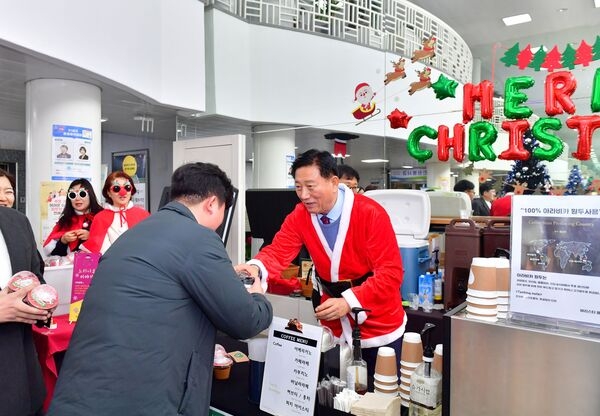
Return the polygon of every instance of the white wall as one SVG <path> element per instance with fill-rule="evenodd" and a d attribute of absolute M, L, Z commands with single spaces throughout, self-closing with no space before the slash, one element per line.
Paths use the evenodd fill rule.
<path fill-rule="evenodd" d="M 164 186 L 170 185 L 171 175 L 173 171 L 172 158 L 173 160 L 173 141 L 143 137 L 120 135 L 109 133 L 102 133 L 102 163 L 107 164 L 109 173 L 112 171 L 111 163 L 112 159 L 112 152 L 116 152 L 143 149 L 149 149 L 149 163 L 150 201 L 149 206 L 152 213 L 157 211 Z M 102 200 L 101 193 L 101 189 L 96 189 L 96 193 Z"/>
<path fill-rule="evenodd" d="M 452 125 L 462 121 L 462 85 L 456 89 L 456 99 L 437 100 L 432 88 L 408 95 L 409 83 L 418 80 L 415 70 L 424 67 L 419 63 L 411 64 L 407 58 L 406 79 L 394 81 L 384 88 L 385 73 L 391 71 L 391 62 L 396 56 L 380 51 L 325 37 L 265 26 L 251 25 L 212 8 L 207 14 L 207 26 L 213 29 L 207 33 L 207 57 L 208 74 L 207 83 L 215 86 L 214 108 L 208 105 L 209 109 L 219 114 L 253 121 L 304 125 L 329 126 L 337 130 L 400 138 L 406 138 L 412 128 L 425 124 L 436 128 L 440 124 Z M 375 100 L 382 113 L 371 121 L 355 126 L 356 121 L 351 113 L 357 105 L 354 101 L 355 86 L 362 82 L 368 82 L 377 93 Z M 391 129 L 386 117 L 395 107 L 414 116 L 409 125 L 410 129 Z M 440 73 L 433 69 L 431 81 L 436 81 Z"/>
<path fill-rule="evenodd" d="M 197 0 L 105 0 L 101 1 L 85 0 L 78 1 L 60 0 L 19 0 L 5 5 L 0 14 L 0 44 L 41 56 L 47 56 L 84 69 L 126 87 L 160 103 L 199 111 L 205 108 L 204 79 L 204 4 Z"/>

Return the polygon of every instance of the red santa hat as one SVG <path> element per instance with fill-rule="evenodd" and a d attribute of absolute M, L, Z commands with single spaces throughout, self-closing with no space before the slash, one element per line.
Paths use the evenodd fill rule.
<path fill-rule="evenodd" d="M 364 82 L 362 82 L 357 85 L 355 89 L 355 97 L 354 99 L 356 102 L 357 98 L 357 94 L 360 89 L 364 87 L 369 87 L 369 84 Z"/>

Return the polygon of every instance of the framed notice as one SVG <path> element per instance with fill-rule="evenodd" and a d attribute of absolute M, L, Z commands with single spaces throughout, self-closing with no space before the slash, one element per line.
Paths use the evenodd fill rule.
<path fill-rule="evenodd" d="M 567 327 L 583 327 L 600 333 L 600 207 L 595 196 L 555 196 L 547 197 L 514 195 L 512 203 L 511 236 L 511 283 L 509 312 L 511 319 L 533 321 Z"/>
<path fill-rule="evenodd" d="M 301 323 L 296 319 L 285 319 L 274 316 L 269 332 L 262 389 L 261 394 L 260 409 L 269 413 L 280 416 L 297 415 L 313 415 L 316 399 L 316 394 L 321 348 L 322 330 L 321 326 L 306 325 Z"/>
<path fill-rule="evenodd" d="M 132 177 L 137 192 L 132 197 L 132 203 L 149 211 L 149 152 L 147 148 L 141 150 L 136 150 L 112 153 L 112 171 L 123 171 Z"/>

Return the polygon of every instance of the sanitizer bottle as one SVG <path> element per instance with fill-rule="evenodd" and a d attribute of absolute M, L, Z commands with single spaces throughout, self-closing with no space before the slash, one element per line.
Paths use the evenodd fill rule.
<path fill-rule="evenodd" d="M 436 326 L 428 322 L 421 332 L 421 336 L 424 346 L 423 361 L 415 370 L 411 378 L 410 399 L 409 416 L 441 416 L 441 407 L 442 379 L 441 374 L 432 367 L 434 356 L 434 350 L 430 343 L 430 337 L 429 332 Z"/>

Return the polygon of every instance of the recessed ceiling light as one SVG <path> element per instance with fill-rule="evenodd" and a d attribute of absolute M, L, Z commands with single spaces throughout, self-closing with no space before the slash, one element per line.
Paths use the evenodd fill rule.
<path fill-rule="evenodd" d="M 599 8 L 600 6 L 600 0 L 594 0 L 594 4 L 596 8 Z"/>
<path fill-rule="evenodd" d="M 390 161 L 386 159 L 363 159 L 365 160 L 361 160 L 361 162 L 366 163 L 387 163 Z"/>
<path fill-rule="evenodd" d="M 531 22 L 532 20 L 530 15 L 528 14 L 519 14 L 521 15 L 517 15 L 503 18 L 503 21 L 506 26 L 510 26 L 524 23 Z"/>
<path fill-rule="evenodd" d="M 568 8 L 561 8 L 557 9 L 558 12 L 561 13 L 568 11 Z"/>

